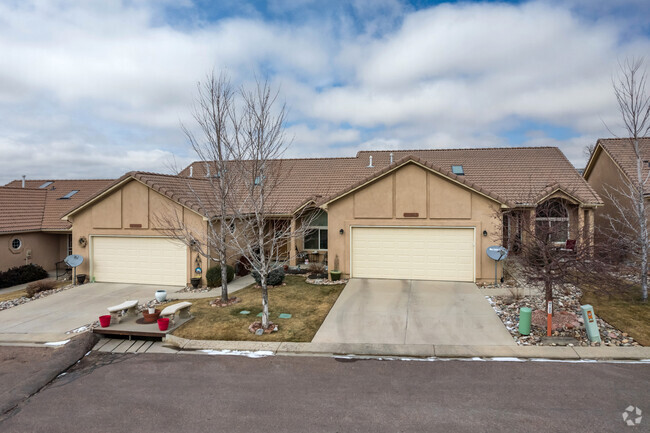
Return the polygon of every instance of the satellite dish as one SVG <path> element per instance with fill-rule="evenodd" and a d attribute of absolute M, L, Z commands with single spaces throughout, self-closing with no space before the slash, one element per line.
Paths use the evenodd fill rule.
<path fill-rule="evenodd" d="M 64 259 L 64 262 L 69 266 L 75 268 L 82 264 L 83 262 L 83 257 L 80 255 L 73 254 L 68 256 Z"/>
<path fill-rule="evenodd" d="M 491 246 L 486 249 L 487 256 L 496 261 L 500 261 L 505 259 L 506 258 L 508 254 L 508 250 L 505 248 L 501 246 Z"/>

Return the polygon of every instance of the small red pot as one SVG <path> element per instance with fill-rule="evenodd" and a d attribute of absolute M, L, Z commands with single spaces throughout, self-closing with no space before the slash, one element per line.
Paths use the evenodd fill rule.
<path fill-rule="evenodd" d="M 103 316 L 99 316 L 99 319 L 101 327 L 108 327 L 110 324 L 111 320 L 111 316 L 109 315 L 101 315 Z"/>
<path fill-rule="evenodd" d="M 160 318 L 157 320 L 158 326 L 160 331 L 166 331 L 168 328 L 170 319 L 168 318 Z"/>

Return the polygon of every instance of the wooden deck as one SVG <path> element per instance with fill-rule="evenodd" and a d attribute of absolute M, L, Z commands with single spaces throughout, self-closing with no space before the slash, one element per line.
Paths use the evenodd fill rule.
<path fill-rule="evenodd" d="M 98 327 L 93 329 L 93 333 L 108 336 L 114 335 L 129 336 L 161 338 L 178 328 L 188 321 L 193 319 L 193 317 L 183 319 L 177 318 L 174 326 L 173 327 L 170 320 L 170 327 L 165 331 L 160 331 L 156 322 L 152 323 L 136 323 L 142 319 L 141 314 L 137 317 L 123 317 L 121 323 L 117 324 L 112 324 L 108 327 Z"/>

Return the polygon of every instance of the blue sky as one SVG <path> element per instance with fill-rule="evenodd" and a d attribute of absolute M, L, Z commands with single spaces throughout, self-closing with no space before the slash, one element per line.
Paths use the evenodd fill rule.
<path fill-rule="evenodd" d="M 287 156 L 353 156 L 358 150 L 558 145 L 577 167 L 584 164 L 583 148 L 599 138 L 623 133 L 610 83 L 621 59 L 650 55 L 650 1 L 544 0 L 514 2 L 439 2 L 383 0 L 332 1 L 280 0 L 264 2 L 188 0 L 76 1 L 0 1 L 0 120 L 0 184 L 19 178 L 115 178 L 130 170 L 167 172 L 194 159 L 180 128 L 180 122 L 191 125 L 190 112 L 197 82 L 213 69 L 227 72 L 236 84 L 249 85 L 256 74 L 268 77 L 289 109 L 287 133 L 293 140 Z"/>

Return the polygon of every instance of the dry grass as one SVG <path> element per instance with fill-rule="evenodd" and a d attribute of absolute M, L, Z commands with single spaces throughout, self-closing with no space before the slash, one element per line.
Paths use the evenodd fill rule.
<path fill-rule="evenodd" d="M 215 298 L 192 300 L 191 312 L 194 318 L 172 333 L 182 338 L 205 340 L 239 340 L 305 342 L 311 341 L 345 285 L 319 286 L 307 284 L 304 277 L 287 275 L 285 281 L 287 285 L 269 289 L 270 320 L 279 326 L 279 331 L 261 336 L 256 336 L 248 331 L 248 327 L 252 322 L 262 320 L 255 316 L 262 311 L 260 289 L 250 286 L 234 293 L 233 296 L 240 298 L 241 302 L 225 308 L 211 307 L 208 302 Z M 279 313 L 288 313 L 292 315 L 292 319 L 278 319 Z M 251 311 L 248 315 L 238 314 L 243 310 Z M 173 305 L 175 302 L 164 305 Z"/>
<path fill-rule="evenodd" d="M 20 290 L 2 294 L 0 294 L 0 302 L 17 299 L 28 295 L 26 289 L 22 289 Z M 70 284 L 70 281 L 55 281 L 54 288 L 59 288 Z"/>
<path fill-rule="evenodd" d="M 618 295 L 610 296 L 597 294 L 587 288 L 582 288 L 584 293 L 580 303 L 584 304 L 591 304 L 594 308 L 596 315 L 623 332 L 626 332 L 643 346 L 650 346 L 650 303 L 642 303 L 640 299 L 640 289 L 636 287 L 625 293 Z"/>

